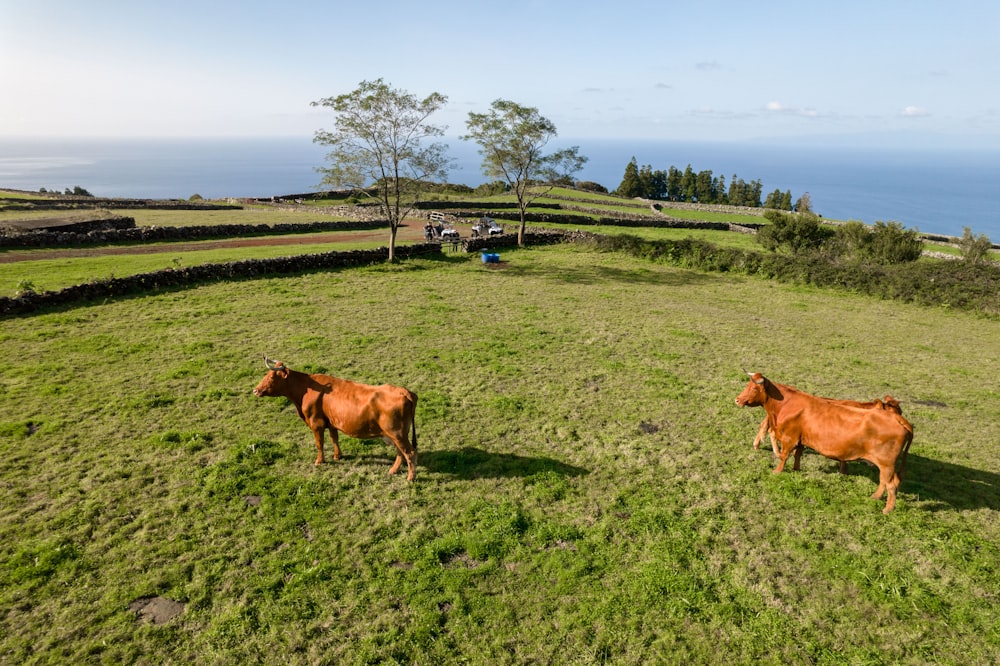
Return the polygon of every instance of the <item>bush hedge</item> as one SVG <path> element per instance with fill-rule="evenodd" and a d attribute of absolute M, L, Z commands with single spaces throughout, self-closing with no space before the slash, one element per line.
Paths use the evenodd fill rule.
<path fill-rule="evenodd" d="M 992 317 L 1000 317 L 1000 265 L 977 265 L 956 261 L 918 261 L 887 265 L 866 261 L 845 262 L 832 261 L 821 253 L 782 254 L 717 246 L 710 242 L 692 239 L 651 241 L 629 236 L 603 236 L 591 234 L 574 239 L 604 251 L 618 251 L 687 268 L 719 272 L 734 272 L 787 282 L 837 288 L 877 297 L 928 306 L 956 308 L 973 311 Z"/>

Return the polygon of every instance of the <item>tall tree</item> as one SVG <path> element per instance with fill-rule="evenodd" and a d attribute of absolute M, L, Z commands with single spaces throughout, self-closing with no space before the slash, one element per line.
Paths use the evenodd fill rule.
<path fill-rule="evenodd" d="M 428 182 L 444 181 L 449 164 L 444 143 L 422 144 L 423 140 L 444 135 L 444 128 L 427 123 L 428 118 L 446 104 L 448 98 L 436 92 L 421 100 L 406 91 L 394 89 L 380 79 L 374 81 L 362 81 L 354 92 L 318 100 L 310 105 L 330 108 L 336 114 L 333 131 L 318 130 L 313 142 L 331 147 L 327 157 L 330 167 L 317 169 L 324 174 L 323 184 L 333 188 L 351 188 L 375 200 L 390 226 L 389 261 L 395 261 L 395 241 L 399 226 L 415 205 Z"/>
<path fill-rule="evenodd" d="M 681 201 L 683 196 L 682 179 L 682 172 L 674 166 L 670 166 L 668 170 L 667 179 L 667 198 L 672 201 Z"/>
<path fill-rule="evenodd" d="M 682 196 L 682 201 L 693 201 L 696 197 L 696 176 L 690 164 L 688 164 L 683 173 L 681 182 Z"/>
<path fill-rule="evenodd" d="M 480 146 L 483 173 L 488 178 L 505 180 L 516 197 L 519 210 L 518 244 L 523 246 L 526 223 L 526 209 L 534 200 L 550 191 L 557 181 L 569 178 L 582 168 L 587 158 L 579 155 L 577 146 L 547 154 L 542 153 L 548 142 L 557 135 L 556 126 L 535 108 L 522 106 L 512 101 L 496 99 L 487 113 L 470 112 L 467 122 L 468 135 L 460 137 L 464 140 L 472 140 Z"/>
<path fill-rule="evenodd" d="M 616 191 L 616 194 L 623 197 L 633 198 L 641 196 L 642 188 L 639 169 L 635 156 L 633 156 L 629 163 L 626 165 L 622 180 Z"/>
<path fill-rule="evenodd" d="M 650 198 L 662 200 L 666 198 L 668 189 L 667 184 L 667 172 L 660 170 L 652 171 L 651 182 L 651 189 L 648 195 Z"/>

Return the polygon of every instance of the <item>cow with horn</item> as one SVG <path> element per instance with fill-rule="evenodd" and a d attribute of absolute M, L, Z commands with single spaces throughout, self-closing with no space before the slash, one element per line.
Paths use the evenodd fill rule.
<path fill-rule="evenodd" d="M 751 380 L 735 400 L 738 406 L 762 406 L 766 412 L 768 425 L 781 446 L 776 474 L 782 471 L 788 456 L 795 451 L 793 470 L 798 470 L 803 447 L 808 446 L 824 456 L 840 461 L 867 460 L 879 469 L 879 485 L 872 497 L 877 500 L 886 495 L 885 514 L 893 510 L 913 433 L 912 425 L 895 410 L 882 408 L 863 408 L 812 395 L 784 385 L 773 383 L 759 373 L 748 373 Z"/>
<path fill-rule="evenodd" d="M 417 458 L 417 439 L 415 421 L 417 395 L 404 388 L 391 385 L 371 386 L 322 374 L 307 374 L 292 370 L 282 362 L 269 359 L 264 353 L 264 359 L 268 372 L 252 392 L 257 397 L 285 397 L 294 405 L 299 415 L 314 434 L 317 453 L 315 465 L 324 463 L 324 430 L 329 430 L 333 446 L 334 460 L 341 458 L 338 436 L 339 432 L 358 439 L 382 438 L 385 442 L 393 444 L 397 450 L 397 456 L 388 473 L 396 474 L 405 458 L 407 465 L 407 480 L 414 481 Z"/>

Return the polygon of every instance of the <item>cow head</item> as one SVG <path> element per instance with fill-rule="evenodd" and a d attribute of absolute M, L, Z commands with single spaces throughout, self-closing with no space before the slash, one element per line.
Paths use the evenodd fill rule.
<path fill-rule="evenodd" d="M 735 401 L 738 406 L 744 406 L 753 407 L 763 405 L 767 396 L 767 386 L 769 383 L 765 377 L 759 373 L 748 373 L 750 380 L 742 392 L 736 397 Z"/>
<path fill-rule="evenodd" d="M 283 388 L 289 374 L 289 369 L 281 361 L 269 360 L 265 353 L 264 358 L 265 364 L 269 372 L 253 390 L 255 396 L 262 397 L 280 395 L 284 395 Z"/>

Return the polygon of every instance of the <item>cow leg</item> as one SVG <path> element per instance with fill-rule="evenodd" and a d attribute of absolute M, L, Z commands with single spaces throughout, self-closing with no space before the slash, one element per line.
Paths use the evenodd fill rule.
<path fill-rule="evenodd" d="M 839 473 L 843 475 L 847 473 L 847 465 L 846 461 L 839 461 Z"/>
<path fill-rule="evenodd" d="M 880 483 L 879 488 L 880 490 L 876 491 L 877 495 L 872 497 L 878 499 L 881 493 L 880 491 L 884 486 L 887 495 L 886 504 L 883 510 L 883 514 L 888 514 L 894 509 L 896 500 L 897 489 L 899 485 L 899 479 L 895 472 L 894 466 L 887 466 L 880 468 Z"/>
<path fill-rule="evenodd" d="M 788 456 L 792 450 L 792 447 L 786 447 L 783 443 L 780 451 L 778 454 L 778 464 L 773 471 L 774 474 L 778 474 L 782 472 L 785 466 L 786 462 Z"/>
<path fill-rule="evenodd" d="M 881 497 L 888 492 L 888 481 L 891 481 L 892 475 L 888 475 L 883 471 L 883 467 L 879 466 L 879 483 L 875 492 L 871 495 L 871 499 L 877 500 L 883 498 Z"/>
<path fill-rule="evenodd" d="M 767 425 L 768 421 L 766 417 L 761 423 L 757 434 L 753 443 L 753 449 L 758 450 L 761 443 L 766 435 L 767 431 Z"/>
<path fill-rule="evenodd" d="M 313 429 L 317 451 L 317 457 L 314 463 L 316 466 L 323 464 L 324 460 L 324 432 L 325 426 L 321 425 Z"/>
<path fill-rule="evenodd" d="M 413 481 L 415 477 L 416 453 L 405 437 L 398 439 L 395 437 L 384 436 L 383 440 L 394 445 L 398 452 L 395 461 L 389 471 L 390 476 L 396 474 L 401 466 L 402 462 L 405 458 L 407 465 L 407 481 Z"/>
<path fill-rule="evenodd" d="M 800 460 L 805 447 L 801 443 L 794 448 L 794 456 L 793 471 L 800 471 Z"/>
<path fill-rule="evenodd" d="M 334 460 L 341 460 L 341 450 L 339 446 L 339 435 L 338 431 L 333 426 L 329 426 L 330 433 L 332 444 L 333 444 Z"/>

